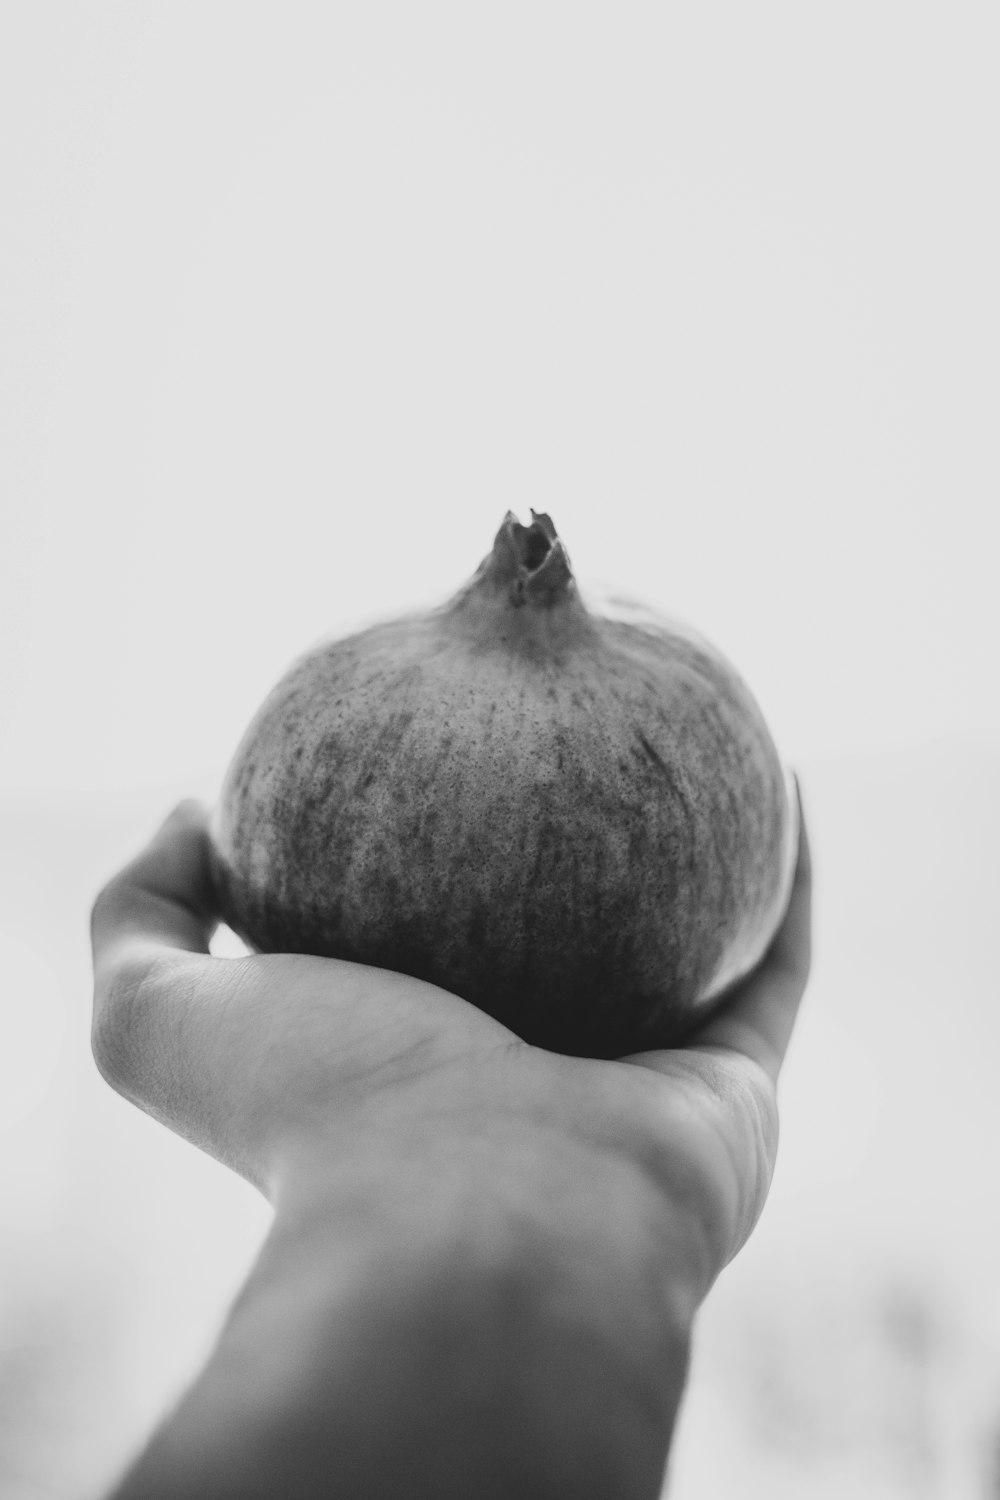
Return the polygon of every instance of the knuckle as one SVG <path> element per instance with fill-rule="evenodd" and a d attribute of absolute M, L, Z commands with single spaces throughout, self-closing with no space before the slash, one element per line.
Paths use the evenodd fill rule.
<path fill-rule="evenodd" d="M 767 1197 L 777 1147 L 778 1117 L 775 1093 L 767 1070 L 748 1057 L 704 1055 L 699 1060 L 699 1072 L 705 1092 L 695 1104 L 693 1126 L 687 1134 L 688 1151 L 681 1156 L 689 1166 L 692 1190 L 689 1209 L 700 1221 L 705 1242 L 715 1248 L 724 1264 L 749 1237 Z M 672 1183 L 675 1195 L 683 1184 Z M 706 1193 L 706 1182 L 714 1186 Z"/>
<path fill-rule="evenodd" d="M 108 1022 L 107 1011 L 95 1010 L 91 1031 L 91 1051 L 99 1073 L 106 1082 L 118 1091 L 123 1091 L 126 1081 L 123 1065 L 123 1050 L 120 1044 L 120 1033 Z"/>
<path fill-rule="evenodd" d="M 740 1134 L 740 1148 L 734 1160 L 737 1181 L 741 1189 L 737 1196 L 739 1205 L 736 1249 L 744 1244 L 758 1221 L 770 1188 L 778 1146 L 779 1122 L 776 1094 L 768 1072 L 758 1064 L 748 1060 L 746 1068 L 741 1071 L 737 1088 L 738 1098 L 734 1100 L 742 1126 Z"/>
<path fill-rule="evenodd" d="M 150 1040 L 150 1018 L 154 1015 L 163 977 L 163 967 L 160 961 L 131 955 L 120 960 L 96 996 L 91 1038 L 92 1053 L 101 1076 L 118 1092 L 134 1094 L 141 1088 L 143 1073 L 151 1053 Z"/>

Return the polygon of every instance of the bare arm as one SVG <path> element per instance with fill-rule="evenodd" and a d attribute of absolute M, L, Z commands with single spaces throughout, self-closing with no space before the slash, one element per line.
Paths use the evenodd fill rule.
<path fill-rule="evenodd" d="M 490 1149 L 458 1168 L 425 1143 L 419 1164 L 364 1154 L 353 1169 L 299 1184 L 309 1202 L 282 1213 L 209 1363 L 117 1493 L 119 1500 L 170 1500 L 209 1495 L 215 1500 L 289 1500 L 326 1495 L 372 1497 L 521 1497 L 525 1500 L 658 1495 L 686 1366 L 692 1295 L 683 1306 L 667 1264 L 657 1263 L 658 1240 L 646 1188 L 613 1165 L 571 1155 L 543 1173 L 496 1162 Z M 561 1219 L 588 1225 L 583 1233 L 552 1223 L 554 1199 Z M 608 1222 L 607 1233 L 594 1233 L 594 1219 Z M 494 1191 L 494 1168 L 508 1180 Z M 424 1189 L 413 1171 L 428 1173 Z"/>

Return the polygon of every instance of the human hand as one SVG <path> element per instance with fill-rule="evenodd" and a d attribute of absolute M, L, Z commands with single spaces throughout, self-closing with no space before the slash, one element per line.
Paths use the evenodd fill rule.
<path fill-rule="evenodd" d="M 270 1280 L 295 1284 L 304 1327 L 313 1327 L 334 1267 L 351 1257 L 358 1198 L 389 1227 L 375 1235 L 384 1272 L 386 1243 L 406 1262 L 424 1245 L 432 1263 L 449 1244 L 447 1292 L 435 1294 L 429 1326 L 439 1327 L 469 1261 L 495 1265 L 506 1244 L 515 1265 L 552 1266 L 543 1286 L 530 1270 L 532 1321 L 559 1305 L 580 1325 L 590 1318 L 613 1367 L 647 1392 L 659 1389 L 676 1329 L 684 1330 L 717 1274 L 746 1241 L 767 1196 L 777 1143 L 776 1081 L 809 968 L 811 873 L 803 818 L 797 871 L 785 921 L 763 962 L 686 1046 L 609 1061 L 569 1057 L 533 1048 L 460 998 L 406 976 L 335 960 L 289 955 L 218 959 L 208 952 L 215 923 L 204 812 L 183 803 L 142 853 L 104 889 L 94 908 L 95 1056 L 108 1082 L 146 1111 L 254 1182 L 276 1205 L 277 1263 L 295 1271 Z M 538 1373 L 531 1406 L 544 1407 L 552 1381 Z M 634 1449 L 634 1411 L 622 1418 L 622 1451 Z M 532 1388 L 531 1356 L 519 1347 L 518 1378 Z M 616 1426 L 602 1385 L 601 1416 L 606 1433 Z M 473 1303 L 482 1304 L 483 1280 L 472 1277 Z M 358 1232 L 368 1257 L 374 1240 L 367 1228 Z M 652 1441 L 651 1473 L 663 1452 Z M 661 1340 L 656 1320 L 674 1324 Z"/>
<path fill-rule="evenodd" d="M 320 1141 L 330 1152 L 355 1129 L 408 1132 L 426 1115 L 454 1132 L 457 1141 L 488 1123 L 500 1134 L 515 1121 L 632 1161 L 703 1227 L 707 1281 L 737 1252 L 757 1220 L 769 1186 L 777 1141 L 776 1081 L 809 969 L 811 868 L 804 817 L 796 876 L 786 918 L 764 961 L 688 1045 L 608 1062 L 562 1056 L 530 1047 L 484 1013 L 438 988 L 396 973 L 328 959 L 284 954 L 221 960 L 208 954 L 215 926 L 205 813 L 194 803 L 183 803 L 166 821 L 147 848 L 106 887 L 95 904 L 93 923 L 95 970 L 94 1051 L 105 1078 L 126 1097 L 273 1196 L 285 1155 Z"/>

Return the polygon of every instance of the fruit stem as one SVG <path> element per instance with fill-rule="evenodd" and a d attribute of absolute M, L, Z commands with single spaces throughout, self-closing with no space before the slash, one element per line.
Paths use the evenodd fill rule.
<path fill-rule="evenodd" d="M 527 605 L 552 606 L 576 591 L 568 554 L 549 515 L 531 510 L 533 521 L 524 527 L 509 510 L 496 536 L 492 550 L 477 572 L 474 583 L 491 583 L 505 588 L 512 604 L 518 606 Z"/>

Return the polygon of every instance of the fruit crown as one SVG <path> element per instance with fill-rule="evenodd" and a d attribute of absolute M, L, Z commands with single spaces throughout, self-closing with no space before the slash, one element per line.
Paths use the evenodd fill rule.
<path fill-rule="evenodd" d="M 551 605 L 566 597 L 575 587 L 569 556 L 550 516 L 531 509 L 532 521 L 528 526 L 522 525 L 512 511 L 508 511 L 496 536 L 492 551 L 478 570 L 475 578 L 506 587 L 513 605 Z"/>

